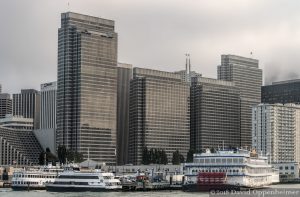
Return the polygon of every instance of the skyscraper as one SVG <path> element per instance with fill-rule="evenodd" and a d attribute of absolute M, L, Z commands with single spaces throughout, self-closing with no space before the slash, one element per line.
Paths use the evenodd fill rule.
<path fill-rule="evenodd" d="M 87 159 L 89 154 L 89 158 L 98 162 L 103 162 L 115 164 L 116 160 L 116 153 L 117 97 L 117 34 L 114 30 L 114 21 L 85 15 L 69 12 L 61 14 L 61 27 L 58 31 L 58 70 L 57 93 L 57 141 L 58 145 L 64 145 L 69 149 L 83 153 L 85 159 Z"/>
<path fill-rule="evenodd" d="M 241 104 L 240 102 L 241 108 L 240 112 L 241 114 L 240 121 L 241 119 L 241 126 L 240 130 L 241 134 L 241 146 L 246 147 L 244 146 L 251 147 L 252 143 L 251 136 L 251 127 L 252 129 L 251 121 L 251 117 L 252 107 L 260 103 L 261 97 L 262 74 L 262 70 L 258 66 L 259 62 L 258 60 L 234 55 L 221 55 L 221 64 L 218 68 L 218 79 L 222 80 L 231 81 L 235 83 L 236 87 L 240 90 Z"/>
<path fill-rule="evenodd" d="M 18 94 L 13 94 L 13 115 L 16 116 L 22 116 L 25 118 L 32 118 L 34 121 L 34 128 L 37 129 L 39 128 L 39 124 L 40 118 L 39 119 L 40 107 L 40 95 L 38 91 L 33 89 L 24 89 Z"/>
<path fill-rule="evenodd" d="M 9 94 L 5 93 L 0 93 L 0 118 L 6 118 L 4 117 L 8 114 L 12 114 L 12 99 L 11 99 Z"/>
<path fill-rule="evenodd" d="M 2 85 L 0 83 L 0 95 L 2 92 Z"/>
<path fill-rule="evenodd" d="M 240 94 L 233 82 L 219 80 L 201 77 L 192 77 L 191 92 L 191 149 L 198 151 L 204 151 L 208 148 L 213 148 L 217 149 L 218 147 L 233 148 L 239 147 L 240 143 Z"/>
<path fill-rule="evenodd" d="M 129 118 L 129 162 L 135 164 L 141 164 L 142 160 L 142 153 L 144 146 L 149 149 L 154 148 L 162 149 L 166 151 L 169 161 L 171 161 L 173 152 L 179 150 L 185 157 L 190 147 L 190 124 L 189 96 L 190 98 L 189 84 L 182 81 L 180 75 L 173 73 L 141 68 L 133 68 L 133 78 L 130 84 Z"/>
<path fill-rule="evenodd" d="M 47 83 L 41 84 L 40 99 L 40 129 L 49 129 L 56 128 L 56 97 L 57 83 L 55 82 L 49 82 L 51 83 Z"/>
<path fill-rule="evenodd" d="M 267 103 L 271 104 L 280 103 L 284 104 L 287 103 L 295 103 L 300 104 L 300 79 L 295 79 L 297 80 L 289 80 L 285 81 L 273 82 L 272 85 L 268 85 L 264 86 L 261 87 L 261 102 L 263 103 Z"/>
<path fill-rule="evenodd" d="M 118 162 L 117 160 L 118 165 L 123 165 L 127 163 L 128 163 L 128 148 L 129 126 L 129 103 L 130 85 L 130 81 L 132 78 L 132 65 L 128 64 L 118 63 L 118 83 L 117 104 L 117 154 Z"/>

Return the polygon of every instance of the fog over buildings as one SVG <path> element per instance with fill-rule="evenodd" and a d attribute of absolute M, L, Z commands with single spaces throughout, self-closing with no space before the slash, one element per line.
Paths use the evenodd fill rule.
<path fill-rule="evenodd" d="M 263 69 L 265 82 L 267 84 L 274 80 L 290 79 L 299 77 L 298 65 L 300 61 L 299 51 L 300 47 L 300 25 L 300 14 L 298 10 L 300 2 L 296 0 L 290 0 L 288 4 L 283 0 L 274 1 L 270 0 L 263 1 L 255 0 L 228 0 L 224 1 L 214 0 L 202 0 L 198 1 L 190 0 L 145 0 L 141 1 L 133 0 L 120 1 L 116 0 L 105 1 L 93 0 L 80 1 L 76 0 L 51 0 L 46 1 L 32 0 L 22 1 L 12 0 L 0 2 L 0 23 L 1 27 L 0 38 L 0 83 L 4 92 L 15 93 L 22 89 L 34 88 L 38 89 L 40 84 L 49 81 L 55 81 L 57 76 L 57 40 L 58 34 L 57 29 L 60 24 L 60 12 L 71 11 L 114 20 L 116 24 L 116 31 L 119 35 L 118 61 L 132 64 L 135 67 L 143 67 L 168 71 L 175 71 L 184 69 L 185 59 L 184 53 L 190 53 L 193 70 L 204 75 L 202 76 L 216 78 L 216 66 L 220 64 L 220 54 L 234 54 L 259 59 L 261 68 Z"/>

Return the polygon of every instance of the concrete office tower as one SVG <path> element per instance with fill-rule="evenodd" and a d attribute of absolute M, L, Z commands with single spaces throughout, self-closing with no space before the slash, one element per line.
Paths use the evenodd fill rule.
<path fill-rule="evenodd" d="M 7 117 L 0 119 L 0 126 L 2 127 L 14 129 L 24 130 L 29 131 L 33 131 L 33 119 L 29 118 L 24 118 L 21 116 L 14 116 L 11 114 L 7 115 L 5 116 Z"/>
<path fill-rule="evenodd" d="M 294 162 L 292 161 L 300 162 L 300 106 L 293 104 L 260 104 L 252 108 L 252 143 L 253 147 L 257 150 L 257 152 L 269 157 L 270 161 L 273 163 Z"/>
<path fill-rule="evenodd" d="M 128 147 L 129 125 L 129 107 L 130 81 L 132 78 L 132 65 L 128 64 L 118 63 L 118 68 L 117 66 L 118 74 L 118 82 L 117 103 L 117 156 L 118 160 L 117 161 L 118 165 L 123 165 L 128 163 Z"/>
<path fill-rule="evenodd" d="M 0 83 L 0 95 L 2 92 L 2 85 Z"/>
<path fill-rule="evenodd" d="M 241 98 L 241 130 L 241 147 L 251 147 L 251 117 L 252 107 L 260 103 L 261 97 L 261 91 L 260 91 L 262 83 L 262 71 L 259 67 L 259 61 L 255 59 L 232 55 L 221 55 L 221 64 L 218 68 L 218 79 L 222 80 L 231 81 L 235 83 L 237 89 L 239 89 Z"/>
<path fill-rule="evenodd" d="M 41 89 L 40 94 L 41 98 L 40 105 L 40 128 L 35 130 L 34 129 L 34 133 L 39 142 L 44 150 L 45 151 L 48 147 L 52 153 L 56 153 L 56 101 L 57 83 L 55 82 L 49 82 L 51 83 L 47 83 L 41 84 Z"/>
<path fill-rule="evenodd" d="M 234 148 L 239 147 L 240 143 L 240 115 L 239 117 L 240 109 L 240 94 L 233 82 L 219 80 L 201 77 L 196 79 L 196 77 L 192 79 L 191 92 L 191 148 L 198 151 L 203 151 L 208 148 L 213 148 L 217 149 L 222 147 L 227 148 Z"/>
<path fill-rule="evenodd" d="M 294 80 L 290 80 L 277 82 L 273 82 L 272 85 L 268 85 L 264 86 L 261 87 L 261 102 L 264 103 L 274 104 L 277 103 L 284 103 L 282 104 L 289 103 L 295 103 L 299 104 L 300 102 L 300 79 L 296 79 Z"/>
<path fill-rule="evenodd" d="M 22 116 L 25 118 L 32 118 L 34 121 L 34 128 L 37 129 L 39 128 L 40 114 L 40 95 L 38 91 L 33 89 L 24 89 L 18 94 L 13 94 L 13 115 L 16 116 Z"/>
<path fill-rule="evenodd" d="M 133 68 L 133 78 L 130 83 L 129 132 L 129 162 L 133 164 L 141 164 L 142 160 L 142 147 L 164 149 L 166 152 L 170 163 L 172 158 L 172 153 L 178 149 L 185 158 L 190 146 L 189 144 L 190 140 L 189 113 L 189 99 L 190 95 L 189 86 L 186 82 L 183 82 L 178 74 L 154 70 L 139 68 Z"/>
<path fill-rule="evenodd" d="M 9 94 L 5 93 L 0 93 L 0 119 L 6 117 L 6 115 L 11 114 L 12 114 L 12 99 L 11 99 Z"/>
<path fill-rule="evenodd" d="M 55 82 L 49 82 L 51 83 L 47 83 L 41 84 L 40 99 L 40 129 L 49 129 L 56 128 L 56 97 L 57 83 Z"/>
<path fill-rule="evenodd" d="M 117 34 L 114 30 L 114 21 L 85 15 L 69 12 L 61 14 L 61 27 L 58 31 L 58 70 L 57 93 L 57 141 L 58 145 L 64 145 L 69 149 L 83 153 L 84 159 L 88 158 L 89 151 L 89 158 L 98 162 L 104 162 L 108 164 L 116 164 L 116 150 L 117 100 Z"/>

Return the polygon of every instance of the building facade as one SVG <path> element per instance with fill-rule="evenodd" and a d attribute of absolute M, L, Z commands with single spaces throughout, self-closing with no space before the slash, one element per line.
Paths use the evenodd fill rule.
<path fill-rule="evenodd" d="M 300 144 L 299 146 L 300 138 L 300 106 L 293 104 L 260 104 L 257 106 L 252 108 L 252 145 L 257 151 L 257 152 L 269 157 L 270 161 L 273 163 L 296 162 L 300 163 Z"/>
<path fill-rule="evenodd" d="M 249 58 L 233 55 L 221 55 L 221 64 L 218 68 L 218 79 L 222 80 L 231 81 L 235 83 L 236 88 L 238 88 L 240 92 L 241 101 L 240 106 L 241 110 L 240 111 L 241 116 L 240 118 L 241 122 L 240 126 L 241 138 L 241 147 L 251 147 L 251 125 L 251 117 L 252 107 L 260 103 L 261 97 L 262 75 L 262 71 L 259 67 L 259 61 L 255 59 Z"/>
<path fill-rule="evenodd" d="M 39 128 L 40 114 L 40 95 L 38 91 L 33 89 L 24 89 L 18 94 L 13 94 L 13 116 L 22 116 L 25 118 L 32 118 L 34 121 L 34 128 L 37 129 Z"/>
<path fill-rule="evenodd" d="M 130 85 L 130 81 L 132 78 L 132 65 L 128 64 L 118 63 L 117 72 L 118 70 L 118 76 L 117 107 L 117 161 L 118 165 L 124 165 L 128 163 L 128 148 L 129 126 L 129 103 Z"/>
<path fill-rule="evenodd" d="M 191 92 L 191 149 L 198 151 L 204 151 L 208 148 L 212 148 L 216 149 L 224 147 L 225 148 L 234 148 L 239 147 L 240 141 L 240 119 L 239 115 L 240 111 L 240 94 L 233 82 L 219 80 L 201 77 L 196 77 L 192 79 Z"/>
<path fill-rule="evenodd" d="M 21 129 L 15 129 L 7 128 L 0 126 L 0 165 L 37 165 L 39 162 L 39 154 L 43 151 L 39 143 L 36 139 L 32 131 L 25 130 Z"/>
<path fill-rule="evenodd" d="M 58 31 L 58 70 L 57 93 L 57 141 L 58 145 L 64 145 L 68 148 L 82 153 L 87 160 L 89 150 L 89 158 L 98 162 L 104 162 L 110 164 L 116 164 L 116 153 L 117 97 L 117 34 L 114 30 L 114 21 L 85 15 L 69 12 L 61 14 L 61 27 Z"/>
<path fill-rule="evenodd" d="M 172 73 L 154 70 L 139 68 L 133 68 L 133 78 L 130 84 L 129 117 L 129 162 L 133 164 L 141 164 L 142 160 L 142 151 L 145 146 L 149 149 L 154 148 L 162 149 L 166 151 L 169 161 L 171 161 L 172 153 L 178 150 L 185 157 L 190 147 L 190 118 L 189 101 L 190 93 L 188 83 L 182 81 L 180 75 Z"/>
<path fill-rule="evenodd" d="M 49 82 L 51 83 L 47 83 L 41 84 L 40 99 L 40 129 L 49 129 L 56 128 L 56 99 L 57 83 L 55 82 Z"/>
<path fill-rule="evenodd" d="M 290 80 L 277 82 L 273 82 L 272 85 L 268 85 L 264 86 L 261 87 L 261 102 L 263 103 L 267 103 L 271 104 L 280 103 L 284 104 L 287 103 L 294 103 L 299 104 L 300 102 L 300 79 L 295 79 L 297 80 Z"/>
<path fill-rule="evenodd" d="M 12 114 L 12 99 L 11 99 L 9 94 L 5 93 L 0 93 L 0 119 L 6 117 L 6 115 L 11 114 Z"/>

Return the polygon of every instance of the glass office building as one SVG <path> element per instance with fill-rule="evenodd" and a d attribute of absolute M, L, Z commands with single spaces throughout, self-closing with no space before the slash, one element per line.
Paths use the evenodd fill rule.
<path fill-rule="evenodd" d="M 141 68 L 133 68 L 133 78 L 130 84 L 129 118 L 129 162 L 133 164 L 141 164 L 142 160 L 142 151 L 144 147 L 150 148 L 156 148 L 165 150 L 167 154 L 169 162 L 171 162 L 173 152 L 177 151 L 178 149 L 185 158 L 190 147 L 190 119 L 189 100 L 190 94 L 189 85 L 187 82 L 183 82 L 180 75 L 173 73 Z"/>
<path fill-rule="evenodd" d="M 233 55 L 221 55 L 221 64 L 218 68 L 218 79 L 222 80 L 231 81 L 235 83 L 236 88 L 238 88 L 240 92 L 241 101 L 240 106 L 241 110 L 240 111 L 241 129 L 240 127 L 241 135 L 241 142 L 240 146 L 249 148 L 252 145 L 251 136 L 252 107 L 260 103 L 261 97 L 262 75 L 262 71 L 259 67 L 259 61 L 255 59 L 249 58 Z"/>
<path fill-rule="evenodd" d="M 98 162 L 103 162 L 109 164 L 116 164 L 116 129 L 117 119 L 116 115 L 117 97 L 117 34 L 114 30 L 114 21 L 85 15 L 69 12 L 61 14 L 61 27 L 58 31 L 58 70 L 57 93 L 57 141 L 58 145 L 64 145 L 69 149 L 83 153 L 85 159 L 89 158 Z"/>

